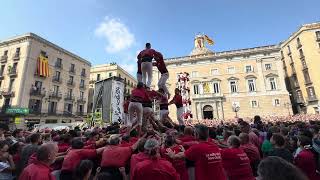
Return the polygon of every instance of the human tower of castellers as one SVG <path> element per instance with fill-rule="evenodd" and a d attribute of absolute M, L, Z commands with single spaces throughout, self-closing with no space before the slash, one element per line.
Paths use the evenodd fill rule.
<path fill-rule="evenodd" d="M 143 127 L 150 123 L 157 126 L 161 126 L 163 124 L 176 124 L 168 117 L 169 113 L 168 106 L 174 104 L 177 109 L 177 120 L 179 125 L 185 125 L 185 121 L 192 118 L 191 110 L 191 106 L 189 82 L 189 74 L 185 72 L 179 74 L 177 78 L 178 84 L 177 88 L 175 90 L 173 98 L 169 101 L 171 94 L 166 86 L 166 82 L 169 77 L 169 73 L 164 62 L 163 55 L 159 52 L 151 48 L 151 43 L 146 43 L 145 49 L 141 51 L 137 57 L 137 77 L 138 83 L 136 88 L 131 92 L 131 96 L 127 96 L 125 99 L 124 108 L 125 118 L 124 122 L 128 129 L 135 128 L 140 132 Z M 152 90 L 151 91 L 152 75 L 153 66 L 156 66 L 159 71 L 161 76 L 158 82 L 158 91 Z M 160 106 L 160 119 L 155 118 L 153 107 L 155 101 Z"/>

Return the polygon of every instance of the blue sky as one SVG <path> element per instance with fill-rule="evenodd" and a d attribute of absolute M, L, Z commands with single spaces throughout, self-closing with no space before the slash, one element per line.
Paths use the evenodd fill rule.
<path fill-rule="evenodd" d="M 145 42 L 151 42 L 154 48 L 163 53 L 165 58 L 188 55 L 193 47 L 193 38 L 196 33 L 202 32 L 214 39 L 215 45 L 209 48 L 215 51 L 220 51 L 274 44 L 284 40 L 302 24 L 320 21 L 319 9 L 320 5 L 320 0 L 194 0 L 91 0 L 2 0 L 1 4 L 0 19 L 0 40 L 28 32 L 33 32 L 66 49 L 92 62 L 93 65 L 116 62 L 133 74 L 135 71 L 136 53 L 144 47 Z"/>

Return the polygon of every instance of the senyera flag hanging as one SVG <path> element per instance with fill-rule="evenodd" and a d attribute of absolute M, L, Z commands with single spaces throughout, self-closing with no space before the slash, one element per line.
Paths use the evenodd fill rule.
<path fill-rule="evenodd" d="M 38 59 L 37 62 L 37 75 L 44 77 L 49 77 L 49 68 L 48 57 L 41 54 Z"/>

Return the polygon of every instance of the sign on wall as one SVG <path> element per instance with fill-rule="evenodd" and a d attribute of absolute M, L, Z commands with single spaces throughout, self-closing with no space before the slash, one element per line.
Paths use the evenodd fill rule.
<path fill-rule="evenodd" d="M 120 122 L 122 121 L 123 113 L 124 89 L 124 85 L 122 82 L 118 81 L 112 81 L 112 88 L 111 105 L 111 117 L 112 117 L 111 121 L 112 123 L 116 122 Z"/>

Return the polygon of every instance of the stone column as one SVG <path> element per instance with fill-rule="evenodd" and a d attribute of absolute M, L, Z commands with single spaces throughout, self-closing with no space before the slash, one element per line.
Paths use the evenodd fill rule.
<path fill-rule="evenodd" d="M 219 112 L 218 103 L 219 102 L 215 101 L 215 105 L 217 117 L 217 119 L 221 118 L 219 116 Z"/>

